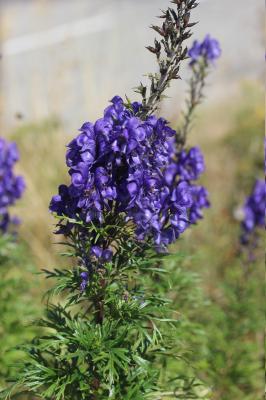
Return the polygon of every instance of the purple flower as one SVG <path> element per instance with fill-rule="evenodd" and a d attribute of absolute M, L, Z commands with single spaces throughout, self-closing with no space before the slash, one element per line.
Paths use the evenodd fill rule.
<path fill-rule="evenodd" d="M 88 272 L 82 272 L 80 275 L 81 280 L 80 289 L 81 291 L 85 291 L 86 288 L 88 284 L 89 280 L 89 276 Z"/>
<path fill-rule="evenodd" d="M 153 115 L 141 120 L 137 115 L 141 105 L 136 103 L 127 108 L 120 97 L 115 96 L 104 112 L 104 116 L 94 124 L 86 122 L 81 128 L 79 135 L 69 143 L 66 158 L 71 181 L 69 186 L 61 185 L 58 194 L 51 199 L 50 210 L 60 216 L 83 221 L 85 223 L 103 224 L 106 216 L 111 213 L 120 214 L 130 223 L 135 225 L 135 233 L 137 240 L 151 240 L 158 249 L 172 243 L 190 225 L 191 209 L 194 205 L 194 213 L 199 219 L 200 199 L 195 206 L 191 189 L 190 180 L 196 180 L 204 170 L 204 162 L 202 154 L 198 148 L 193 148 L 179 152 L 175 142 L 176 132 L 169 127 L 166 120 Z M 96 245 L 91 248 L 90 257 L 102 264 L 112 259 L 112 252 L 108 248 L 107 243 L 102 242 L 100 246 Z M 60 232 L 68 233 L 72 228 L 71 223 L 61 226 Z"/>
<path fill-rule="evenodd" d="M 197 180 L 202 173 L 204 172 L 205 168 L 204 159 L 202 154 L 199 148 L 197 147 L 192 147 L 188 152 L 184 150 L 181 151 L 179 155 L 178 166 L 177 171 L 178 173 L 183 179 L 188 180 Z"/>
<path fill-rule="evenodd" d="M 243 208 L 244 214 L 244 219 L 242 223 L 242 234 L 241 239 L 243 244 L 248 244 L 250 235 L 259 227 L 265 227 L 265 202 L 266 198 L 265 193 L 265 184 L 264 180 L 257 180 L 253 188 L 251 195 L 247 198 Z"/>
<path fill-rule="evenodd" d="M 192 65 L 199 61 L 200 57 L 204 59 L 206 63 L 212 63 L 221 56 L 221 48 L 219 42 L 208 34 L 204 39 L 202 42 L 200 42 L 196 40 L 191 47 L 188 52 L 188 56 L 190 57 L 191 61 L 190 60 L 190 65 Z"/>
<path fill-rule="evenodd" d="M 21 176 L 16 176 L 14 173 L 14 164 L 19 160 L 19 155 L 17 147 L 15 143 L 9 143 L 2 138 L 0 138 L 0 230 L 4 233 L 8 231 L 10 225 L 18 225 L 18 219 L 9 216 L 9 207 L 13 205 L 22 195 L 25 189 L 25 185 L 24 180 Z"/>
<path fill-rule="evenodd" d="M 188 50 L 188 55 L 190 58 L 191 59 L 190 64 L 197 62 L 202 55 L 202 47 L 201 43 L 196 40 L 193 43 L 192 47 Z"/>
<path fill-rule="evenodd" d="M 190 209 L 190 215 L 189 220 L 191 224 L 195 224 L 198 220 L 203 218 L 203 214 L 202 209 L 204 208 L 208 208 L 210 207 L 210 203 L 208 197 L 208 191 L 202 186 L 196 186 L 192 185 L 191 188 L 192 201 L 192 205 Z"/>
<path fill-rule="evenodd" d="M 92 257 L 94 257 L 102 263 L 109 262 L 112 258 L 113 252 L 109 249 L 102 249 L 101 247 L 97 246 L 92 246 L 91 249 L 90 253 Z"/>

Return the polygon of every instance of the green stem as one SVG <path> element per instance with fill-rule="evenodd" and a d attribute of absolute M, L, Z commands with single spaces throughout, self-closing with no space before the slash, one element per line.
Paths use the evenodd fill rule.
<path fill-rule="evenodd" d="M 188 134 L 191 128 L 192 123 L 196 108 L 202 101 L 204 96 L 203 95 L 204 88 L 205 88 L 208 64 L 205 60 L 201 61 L 203 62 L 192 67 L 193 75 L 190 81 L 189 88 L 189 97 L 186 103 L 187 107 L 183 114 L 183 123 L 177 131 L 178 142 L 183 146 L 186 142 Z M 197 70 L 197 65 L 199 67 Z"/>

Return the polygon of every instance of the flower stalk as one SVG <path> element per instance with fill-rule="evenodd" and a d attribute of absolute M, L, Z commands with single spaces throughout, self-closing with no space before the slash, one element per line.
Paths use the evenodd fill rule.
<path fill-rule="evenodd" d="M 177 0 L 172 2 L 177 8 L 169 8 L 160 15 L 159 19 L 164 19 L 161 26 L 152 25 L 151 28 L 160 35 L 160 40 L 154 39 L 154 46 L 146 46 L 151 53 L 155 54 L 159 72 L 155 74 L 149 74 L 148 77 L 150 81 L 149 87 L 142 84 L 135 91 L 140 94 L 142 98 L 142 103 L 143 107 L 139 115 L 143 119 L 149 115 L 153 114 L 157 109 L 165 91 L 169 86 L 172 80 L 180 79 L 179 71 L 182 61 L 187 58 L 187 47 L 184 46 L 186 40 L 190 38 L 192 34 L 191 29 L 196 23 L 190 22 L 191 15 L 191 11 L 195 9 L 198 4 L 196 0 Z"/>

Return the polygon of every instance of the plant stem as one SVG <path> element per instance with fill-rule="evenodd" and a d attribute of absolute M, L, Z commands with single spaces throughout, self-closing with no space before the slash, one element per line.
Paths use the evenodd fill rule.
<path fill-rule="evenodd" d="M 171 2 L 177 5 L 177 11 L 171 8 L 169 8 L 159 17 L 164 19 L 162 26 L 152 26 L 151 28 L 157 32 L 163 38 L 159 41 L 155 39 L 155 47 L 149 46 L 146 48 L 156 55 L 158 65 L 159 69 L 159 73 L 155 74 L 150 74 L 149 78 L 151 82 L 149 89 L 141 83 L 136 91 L 142 95 L 142 108 L 139 114 L 140 118 L 144 118 L 156 111 L 161 100 L 164 92 L 169 86 L 171 80 L 180 79 L 179 72 L 181 62 L 187 57 L 187 48 L 183 48 L 184 42 L 192 36 L 190 29 L 196 23 L 190 23 L 190 12 L 198 5 L 195 0 L 175 0 Z M 147 92 L 149 92 L 149 96 L 147 98 Z"/>
<path fill-rule="evenodd" d="M 205 59 L 200 63 L 198 65 L 192 66 L 193 75 L 189 83 L 189 97 L 186 103 L 187 107 L 183 114 L 183 122 L 181 126 L 177 131 L 177 138 L 178 138 L 177 142 L 182 146 L 185 144 L 187 137 L 189 130 L 190 132 L 192 122 L 196 107 L 200 104 L 203 99 L 203 92 L 206 82 L 207 71 L 208 65 Z"/>

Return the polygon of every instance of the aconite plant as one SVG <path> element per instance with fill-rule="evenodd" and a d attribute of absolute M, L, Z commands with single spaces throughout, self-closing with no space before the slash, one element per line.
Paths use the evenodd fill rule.
<path fill-rule="evenodd" d="M 141 96 L 140 102 L 114 97 L 101 118 L 94 123 L 84 122 L 78 135 L 68 144 L 66 160 L 70 178 L 69 184 L 60 184 L 58 194 L 51 199 L 50 210 L 57 219 L 56 234 L 64 235 L 63 245 L 69 249 L 65 252 L 72 260 L 72 268 L 45 271 L 46 276 L 55 280 L 54 293 L 62 298 L 57 304 L 48 303 L 45 316 L 39 323 L 46 332 L 24 348 L 30 360 L 16 366 L 17 379 L 4 396 L 23 391 L 44 399 L 63 400 L 94 400 L 111 399 L 115 400 L 177 398 L 187 398 L 192 395 L 194 382 L 180 383 L 172 379 L 170 369 L 166 380 L 162 376 L 162 369 L 167 369 L 168 362 L 178 362 L 179 358 L 176 329 L 179 315 L 172 309 L 170 300 L 153 293 L 148 283 L 153 276 L 159 277 L 167 271 L 168 246 L 176 241 L 183 232 L 202 218 L 202 208 L 209 207 L 208 192 L 196 182 L 204 170 L 204 159 L 199 147 L 186 148 L 186 140 L 195 107 L 202 101 L 202 92 L 209 67 L 220 54 L 219 43 L 208 36 L 200 43 L 196 41 L 188 52 L 186 42 L 192 35 L 191 13 L 197 5 L 196 0 L 174 0 L 173 6 L 160 14 L 161 25 L 151 27 L 158 35 L 153 45 L 147 47 L 158 63 L 158 73 L 148 75 L 149 84 L 140 84 L 136 90 Z M 171 81 L 180 78 L 180 67 L 188 58 L 191 74 L 190 89 L 186 107 L 178 130 L 172 129 L 167 121 L 155 114 Z"/>

